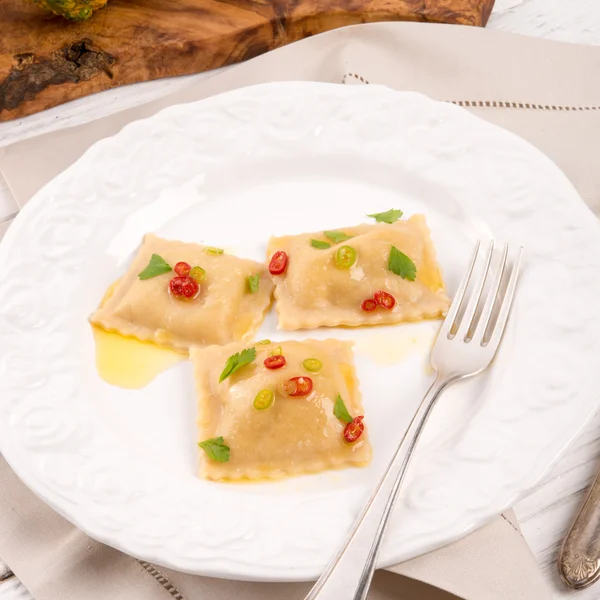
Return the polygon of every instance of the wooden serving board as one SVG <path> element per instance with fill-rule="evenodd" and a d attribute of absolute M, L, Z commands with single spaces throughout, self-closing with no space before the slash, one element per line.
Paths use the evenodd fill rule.
<path fill-rule="evenodd" d="M 248 59 L 288 43 L 338 27 L 365 22 L 405 20 L 485 26 L 495 0 L 109 0 L 108 5 L 83 23 L 74 23 L 45 11 L 27 0 L 0 0 L 0 122 L 31 114 L 91 93 L 126 84 L 171 76 L 200 72 Z"/>

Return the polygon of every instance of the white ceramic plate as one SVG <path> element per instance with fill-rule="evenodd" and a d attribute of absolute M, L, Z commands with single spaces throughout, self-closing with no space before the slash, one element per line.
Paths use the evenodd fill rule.
<path fill-rule="evenodd" d="M 427 353 L 439 322 L 363 330 L 342 329 L 279 333 L 272 313 L 258 336 L 274 339 L 335 336 L 355 339 L 357 363 L 374 452 L 372 466 L 271 483 L 219 484 L 196 479 L 195 401 L 190 363 L 178 365 L 141 391 L 127 391 L 106 385 L 95 372 L 93 339 L 86 320 L 107 287 L 125 269 L 145 232 L 220 246 L 250 258 L 263 259 L 268 236 L 340 227 L 368 221 L 364 214 L 396 207 L 428 218 L 450 293 L 454 291 L 475 239 L 492 237 L 525 246 L 526 258 L 510 326 L 493 370 L 446 393 L 431 420 L 384 543 L 380 566 L 388 565 L 440 546 L 462 536 L 512 504 L 542 477 L 594 411 L 600 379 L 600 238 L 598 224 L 561 171 L 526 142 L 451 105 L 379 87 L 289 83 L 243 89 L 198 103 L 172 107 L 95 145 L 83 158 L 40 191 L 15 221 L 0 248 L 0 436 L 2 452 L 23 480 L 53 507 L 93 537 L 141 558 L 192 573 L 261 580 L 300 580 L 316 577 L 338 546 L 383 469 L 428 384 Z"/>

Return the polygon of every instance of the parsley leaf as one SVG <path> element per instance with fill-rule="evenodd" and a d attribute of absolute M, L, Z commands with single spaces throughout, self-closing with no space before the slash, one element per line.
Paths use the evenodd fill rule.
<path fill-rule="evenodd" d="M 333 411 L 335 417 L 346 423 L 350 423 L 353 419 L 349 413 L 339 393 L 335 402 Z"/>
<path fill-rule="evenodd" d="M 377 222 L 381 222 L 389 224 L 393 224 L 403 215 L 403 211 L 396 209 L 391 209 L 384 212 L 367 215 L 369 217 L 374 218 Z"/>
<path fill-rule="evenodd" d="M 335 244 L 352 239 L 353 236 L 349 236 L 342 232 L 336 231 L 325 231 L 323 234 Z"/>
<path fill-rule="evenodd" d="M 406 255 L 393 246 L 391 248 L 388 263 L 388 269 L 397 275 L 401 276 L 401 277 L 410 281 L 414 281 L 416 276 L 416 266 L 412 260 Z"/>
<path fill-rule="evenodd" d="M 245 349 L 240 353 L 237 353 L 229 357 L 221 374 L 219 380 L 220 383 L 244 366 L 253 362 L 256 357 L 256 351 L 254 347 Z"/>
<path fill-rule="evenodd" d="M 247 277 L 247 282 L 250 293 L 255 293 L 257 292 L 259 288 L 259 284 L 260 274 L 254 274 L 256 275 L 251 275 Z"/>
<path fill-rule="evenodd" d="M 318 249 L 327 249 L 331 247 L 331 245 L 327 242 L 311 239 L 311 246 Z"/>
<path fill-rule="evenodd" d="M 153 277 L 166 273 L 172 270 L 169 264 L 160 256 L 153 253 L 148 264 L 138 275 L 140 280 L 146 280 Z"/>
<path fill-rule="evenodd" d="M 223 437 L 214 437 L 198 443 L 198 446 L 206 453 L 209 458 L 218 462 L 228 462 L 230 458 L 230 448 L 225 443 Z"/>

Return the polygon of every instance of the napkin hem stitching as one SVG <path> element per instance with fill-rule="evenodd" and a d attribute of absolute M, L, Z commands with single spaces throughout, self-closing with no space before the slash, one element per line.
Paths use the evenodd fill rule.
<path fill-rule="evenodd" d="M 167 578 L 151 564 L 145 561 L 139 560 L 137 562 L 176 600 L 186 600 L 184 597 L 175 586 L 173 586 Z"/>
<path fill-rule="evenodd" d="M 562 111 L 569 112 L 573 111 L 577 112 L 582 111 L 595 111 L 600 110 L 600 105 L 585 105 L 581 106 L 573 105 L 552 105 L 532 103 L 508 101 L 472 100 L 447 100 L 446 102 L 454 104 L 463 107 L 494 108 L 506 108 L 523 109 L 549 111 Z M 371 82 L 357 73 L 347 72 L 342 76 L 342 83 L 346 84 L 349 79 L 354 79 L 366 85 L 370 85 Z"/>
<path fill-rule="evenodd" d="M 466 100 L 449 100 L 450 103 L 463 107 L 499 108 L 510 108 L 536 110 L 549 111 L 566 111 L 564 112 L 574 111 L 578 112 L 583 111 L 593 111 L 600 110 L 600 106 L 593 106 L 551 105 L 506 101 L 486 101 L 478 100 L 474 101 Z"/>
<path fill-rule="evenodd" d="M 523 537 L 521 533 L 513 523 L 503 514 L 500 515 L 512 528 L 516 532 L 522 537 Z"/>

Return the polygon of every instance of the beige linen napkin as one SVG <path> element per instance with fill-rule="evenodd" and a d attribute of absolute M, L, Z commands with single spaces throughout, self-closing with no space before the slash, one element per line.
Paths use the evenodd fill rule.
<path fill-rule="evenodd" d="M 237 87 L 275 80 L 305 80 L 384 84 L 394 88 L 416 90 L 441 100 L 454 102 L 525 137 L 554 159 L 566 172 L 591 207 L 600 209 L 600 174 L 593 169 L 600 152 L 600 50 L 468 28 L 402 23 L 364 25 L 340 29 L 287 46 L 158 100 L 83 125 L 21 142 L 0 151 L 0 168 L 20 207 L 48 180 L 74 161 L 92 142 L 118 131 L 128 121 L 150 115 L 173 103 L 188 102 Z M 88 538 L 48 508 L 24 487 L 4 462 L 0 461 L 0 557 L 7 562 L 38 600 L 66 600 L 202 598 L 207 600 L 303 598 L 309 584 L 257 584 L 217 580 L 187 575 L 140 562 Z M 390 599 L 447 600 L 458 597 L 468 600 L 548 600 L 550 595 L 510 512 L 455 544 L 377 573 L 370 596 L 371 600 Z"/>
<path fill-rule="evenodd" d="M 186 600 L 303 600 L 312 583 L 256 583 L 222 580 L 185 574 L 139 561 L 91 539 L 53 511 L 26 488 L 0 456 L 0 555 L 37 600 Z M 513 515 L 509 513 L 452 545 L 376 573 L 368 600 L 547 600 L 551 598 L 533 557 L 521 535 Z"/>

